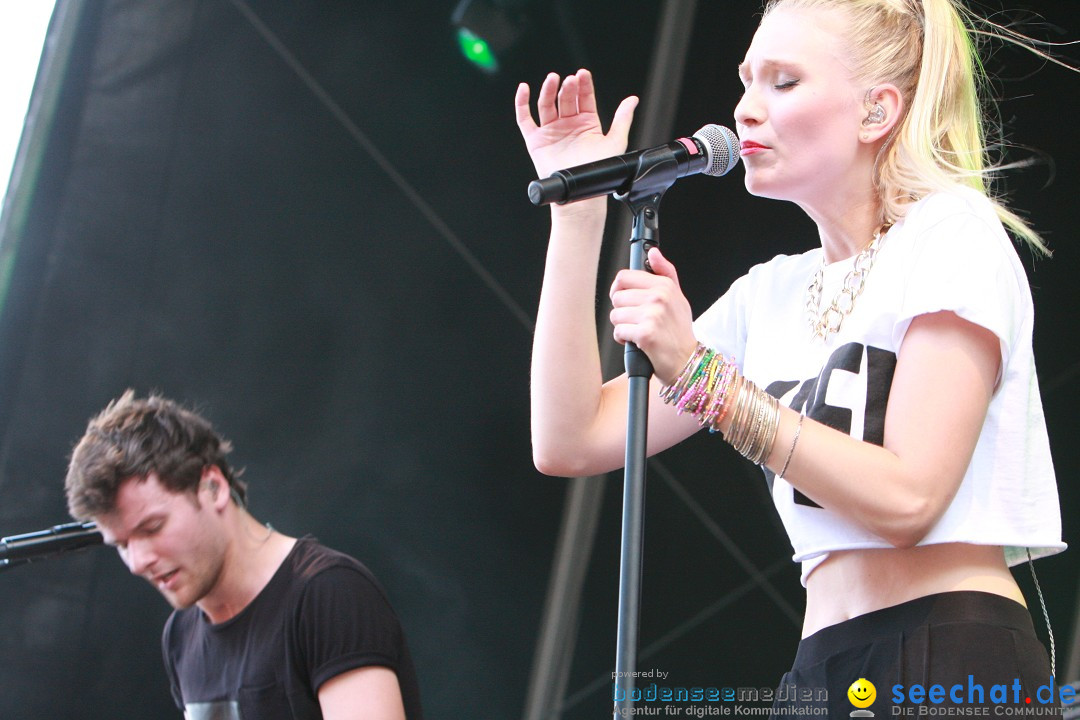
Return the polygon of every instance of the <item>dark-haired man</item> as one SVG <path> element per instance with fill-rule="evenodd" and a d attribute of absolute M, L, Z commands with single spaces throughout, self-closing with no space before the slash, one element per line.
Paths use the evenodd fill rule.
<path fill-rule="evenodd" d="M 189 720 L 316 719 L 414 720 L 421 717 L 418 686 L 402 630 L 381 586 L 362 564 L 309 538 L 292 539 L 257 521 L 245 508 L 246 488 L 225 460 L 232 446 L 203 418 L 158 395 L 139 400 L 130 390 L 93 419 L 72 454 L 66 482 L 69 510 L 76 519 L 96 521 L 107 543 L 116 546 L 129 569 L 155 586 L 175 609 L 164 628 L 163 651 L 174 698 Z"/>

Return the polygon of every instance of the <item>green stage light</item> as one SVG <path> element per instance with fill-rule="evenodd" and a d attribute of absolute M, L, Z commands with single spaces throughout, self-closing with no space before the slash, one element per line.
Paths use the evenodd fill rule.
<path fill-rule="evenodd" d="M 476 67 L 490 76 L 498 73 L 507 62 L 524 30 L 524 18 L 520 8 L 522 0 L 460 0 L 451 17 L 451 23 L 455 27 L 458 45 L 463 55 Z"/>
<path fill-rule="evenodd" d="M 498 71 L 499 64 L 488 42 L 467 28 L 461 27 L 458 31 L 458 41 L 461 51 L 468 60 L 485 72 L 494 73 Z"/>

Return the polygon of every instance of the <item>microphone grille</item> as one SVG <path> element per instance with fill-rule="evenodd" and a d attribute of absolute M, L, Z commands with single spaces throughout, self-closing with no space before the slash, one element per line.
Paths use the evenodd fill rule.
<path fill-rule="evenodd" d="M 738 139 L 734 132 L 727 127 L 711 124 L 703 127 L 692 135 L 704 145 L 709 162 L 708 168 L 702 171 L 705 175 L 721 176 L 733 169 L 738 162 L 740 156 Z"/>

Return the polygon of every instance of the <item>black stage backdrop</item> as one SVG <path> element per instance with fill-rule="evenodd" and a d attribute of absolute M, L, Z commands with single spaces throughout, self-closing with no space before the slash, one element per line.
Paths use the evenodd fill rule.
<path fill-rule="evenodd" d="M 383 581 L 406 627 L 431 718 L 507 718 L 522 712 L 566 482 L 541 476 L 531 466 L 528 431 L 528 356 L 547 233 L 547 214 L 525 200 L 532 169 L 513 123 L 512 98 L 517 80 L 538 84 L 546 71 L 592 67 L 608 116 L 623 95 L 643 92 L 659 4 L 650 1 L 534 2 L 516 59 L 501 76 L 484 77 L 458 57 L 449 20 L 454 3 L 198 0 L 61 0 L 60 8 L 79 14 L 51 124 L 34 156 L 41 169 L 22 178 L 26 210 L 8 219 L 0 326 L 0 535 L 28 532 L 67 520 L 61 486 L 67 454 L 90 416 L 127 387 L 160 391 L 203 410 L 235 444 L 257 517 L 290 534 L 310 534 L 365 561 Z M 678 685 L 772 687 L 793 656 L 802 601 L 796 569 L 758 473 L 720 441 L 702 434 L 664 456 L 670 479 L 650 481 L 640 667 L 662 669 Z M 0 575 L 0 718 L 174 717 L 157 641 L 168 609 L 155 590 L 128 574 L 112 550 L 98 549 Z M 1080 77 L 1004 49 L 991 62 L 1008 70 L 998 89 L 1011 138 L 1050 161 L 1010 177 L 1007 187 L 1057 251 L 1053 260 L 1026 259 L 1037 305 L 1036 350 L 1063 503 L 1066 541 L 1077 543 L 1077 394 L 1080 336 L 1076 313 L 1078 150 L 1074 126 Z M 664 202 L 663 241 L 698 312 L 753 263 L 815 244 L 814 228 L 795 208 L 746 196 L 738 169 L 729 179 L 684 179 Z M 711 122 L 729 125 L 740 88 L 735 70 L 755 26 L 756 2 L 700 2 L 675 126 L 683 134 Z M 613 665 L 620 483 L 611 481 L 585 594 L 565 718 L 598 717 L 611 711 L 607 679 Z M 1038 563 L 1063 664 L 1076 607 L 1077 564 L 1071 553 Z M 754 582 L 719 541 L 725 535 L 770 579 L 772 595 Z M 1072 22 L 1073 0 L 1026 2 L 1056 23 Z M 1080 34 L 1050 25 L 1034 31 L 1054 41 Z M 1027 570 L 1016 573 L 1035 602 Z"/>

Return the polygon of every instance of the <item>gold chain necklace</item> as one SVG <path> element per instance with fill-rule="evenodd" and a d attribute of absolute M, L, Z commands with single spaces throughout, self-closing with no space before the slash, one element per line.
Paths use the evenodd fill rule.
<path fill-rule="evenodd" d="M 887 231 L 889 226 L 883 224 L 876 232 L 872 242 L 856 256 L 853 266 L 844 279 L 840 289 L 827 309 L 820 311 L 825 261 L 824 256 L 807 289 L 806 309 L 812 339 L 827 340 L 828 336 L 839 331 L 844 320 L 854 308 L 855 301 L 864 289 L 866 278 L 872 267 L 883 236 Z"/>

